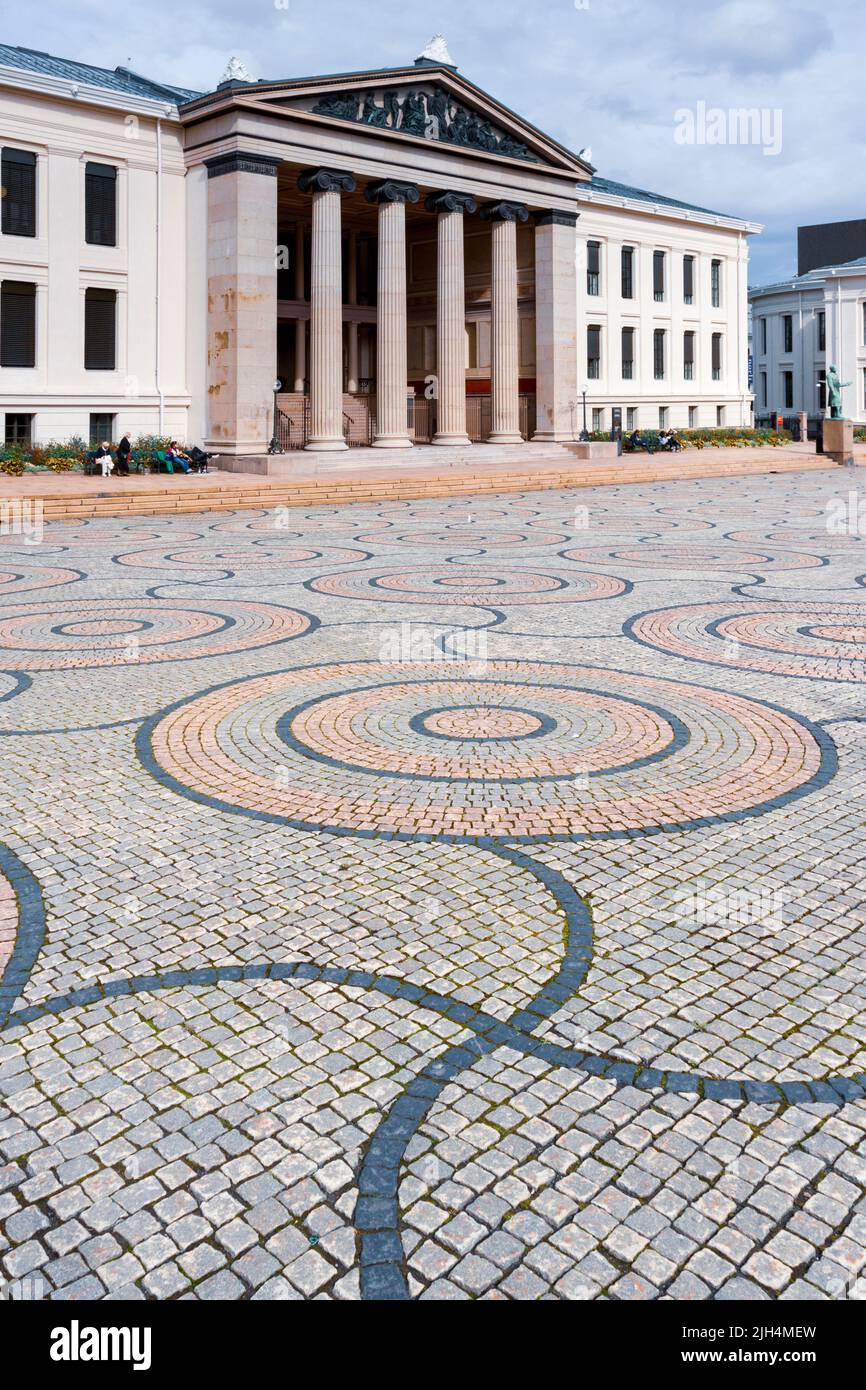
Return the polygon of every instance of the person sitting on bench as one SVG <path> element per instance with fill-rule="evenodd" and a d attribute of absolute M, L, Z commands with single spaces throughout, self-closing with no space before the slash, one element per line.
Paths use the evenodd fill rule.
<path fill-rule="evenodd" d="M 651 444 L 640 435 L 639 431 L 636 428 L 628 438 L 629 446 L 634 450 L 643 450 L 651 454 L 655 452 Z"/>
<path fill-rule="evenodd" d="M 171 462 L 173 466 L 178 467 L 186 474 L 189 474 L 191 470 L 191 462 L 188 456 L 180 450 L 175 440 L 172 440 L 166 454 L 167 459 Z"/>
<path fill-rule="evenodd" d="M 100 465 L 101 471 L 103 477 L 109 477 L 114 467 L 109 441 L 103 441 L 99 448 L 94 455 L 95 461 Z"/>
<path fill-rule="evenodd" d="M 658 441 L 659 450 L 678 451 L 683 447 L 677 436 L 675 430 L 668 428 L 660 433 Z"/>

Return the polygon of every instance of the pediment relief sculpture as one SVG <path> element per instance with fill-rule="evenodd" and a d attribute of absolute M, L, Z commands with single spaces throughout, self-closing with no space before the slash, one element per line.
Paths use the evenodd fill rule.
<path fill-rule="evenodd" d="M 458 101 L 443 87 L 437 85 L 431 93 L 420 89 L 410 89 L 401 93 L 390 87 L 380 94 L 370 90 L 326 95 L 316 102 L 312 109 L 315 114 L 368 125 L 374 128 L 396 130 L 430 139 L 538 163 L 537 157 L 526 145 Z"/>

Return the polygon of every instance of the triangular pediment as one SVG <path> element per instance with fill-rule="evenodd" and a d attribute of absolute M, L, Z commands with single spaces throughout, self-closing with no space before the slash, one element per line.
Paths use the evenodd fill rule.
<path fill-rule="evenodd" d="M 313 122 L 336 123 L 403 141 L 432 141 L 477 156 L 529 163 L 572 175 L 577 181 L 591 178 L 592 170 L 585 162 L 446 65 L 423 64 L 405 68 L 375 70 L 332 76 L 250 84 L 232 84 L 205 99 L 208 104 L 229 95 L 233 103 L 303 116 Z"/>

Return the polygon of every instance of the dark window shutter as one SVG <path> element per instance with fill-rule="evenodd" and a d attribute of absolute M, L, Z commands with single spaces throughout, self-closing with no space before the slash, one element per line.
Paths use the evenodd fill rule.
<path fill-rule="evenodd" d="M 712 334 L 712 369 L 714 373 L 720 371 L 721 367 L 721 357 L 722 339 L 720 334 Z"/>
<path fill-rule="evenodd" d="M 35 367 L 36 326 L 36 287 L 33 283 L 4 280 L 0 294 L 0 364 L 4 367 Z"/>
<path fill-rule="evenodd" d="M 600 357 L 600 328 L 596 326 L 590 326 L 587 330 L 588 356 L 596 358 Z"/>
<path fill-rule="evenodd" d="M 686 332 L 684 336 L 684 362 L 687 364 L 694 364 L 695 357 L 694 352 L 695 336 L 693 332 Z"/>
<path fill-rule="evenodd" d="M 622 358 L 623 362 L 629 362 L 633 361 L 634 340 L 634 329 L 630 327 L 622 328 Z"/>
<path fill-rule="evenodd" d="M 2 152 L 2 233 L 8 235 L 36 237 L 36 157 L 33 153 L 5 147 Z"/>
<path fill-rule="evenodd" d="M 622 298 L 633 298 L 633 248 L 627 246 L 622 248 L 621 260 L 622 276 Z"/>
<path fill-rule="evenodd" d="M 691 256 L 685 256 L 683 263 L 683 288 L 684 296 L 689 300 L 693 298 L 694 292 L 694 258 Z"/>
<path fill-rule="evenodd" d="M 116 295 L 114 291 L 91 288 L 85 292 L 85 368 L 89 370 L 115 370 L 116 320 Z"/>
<path fill-rule="evenodd" d="M 655 251 L 653 257 L 653 275 L 654 295 L 658 298 L 664 296 L 665 286 L 665 253 L 660 251 Z"/>
<path fill-rule="evenodd" d="M 88 162 L 85 171 L 85 239 L 87 243 L 112 246 L 117 245 L 116 228 L 116 199 L 117 170 L 112 166 Z"/>
<path fill-rule="evenodd" d="M 587 245 L 588 259 L 588 269 L 591 274 L 599 274 L 600 262 L 600 243 L 596 241 L 589 241 Z"/>

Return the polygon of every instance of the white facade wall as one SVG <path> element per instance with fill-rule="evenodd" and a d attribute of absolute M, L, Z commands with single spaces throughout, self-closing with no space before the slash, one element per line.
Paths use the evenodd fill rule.
<path fill-rule="evenodd" d="M 756 413 L 789 415 L 803 411 L 812 416 L 822 415 L 820 381 L 829 364 L 835 365 L 843 384 L 842 401 L 843 415 L 861 425 L 866 424 L 866 267 L 839 267 L 828 270 L 817 270 L 790 282 L 758 289 L 751 292 L 755 404 Z M 791 350 L 786 352 L 784 322 L 786 315 L 792 318 Z M 820 314 L 825 315 L 825 349 L 820 348 Z M 786 372 L 791 374 L 792 404 L 786 402 Z M 766 322 L 766 351 L 764 347 L 764 326 Z"/>
<path fill-rule="evenodd" d="M 752 419 L 748 372 L 748 339 L 747 316 L 748 232 L 757 228 L 727 219 L 702 220 L 697 212 L 686 214 L 634 201 L 585 201 L 582 194 L 578 226 L 578 390 L 587 392 L 587 411 L 592 428 L 591 411 L 602 412 L 596 427 L 610 429 L 612 406 L 622 407 L 624 428 L 630 417 L 639 428 L 658 428 L 660 407 L 668 411 L 667 423 L 679 428 L 750 424 Z M 589 326 L 601 326 L 601 374 L 598 380 L 588 378 L 586 345 Z M 601 279 L 599 296 L 587 293 L 587 242 L 601 242 Z M 621 329 L 634 327 L 634 375 L 630 381 L 622 376 Z M 622 246 L 634 247 L 634 299 L 622 298 Z M 661 303 L 654 299 L 653 258 L 657 250 L 665 254 L 665 297 Z M 665 377 L 659 382 L 654 375 L 654 330 L 665 330 Z M 694 304 L 685 304 L 683 290 L 683 257 L 694 256 Z M 684 369 L 684 332 L 695 333 L 694 379 L 686 381 Z M 712 334 L 721 334 L 721 376 L 715 381 L 711 368 Z M 711 293 L 711 262 L 720 261 L 720 304 L 713 307 Z"/>
<path fill-rule="evenodd" d="M 0 76 L 0 144 L 34 152 L 37 158 L 37 237 L 0 235 L 0 279 L 31 281 L 37 284 L 36 365 L 32 368 L 0 368 L 0 413 L 32 414 L 34 443 L 89 436 L 91 412 L 115 415 L 114 437 L 159 431 L 161 388 L 163 432 L 187 438 L 189 402 L 186 374 L 186 201 L 181 129 L 157 102 L 134 100 L 134 111 L 120 94 L 116 104 L 90 105 L 85 97 L 18 89 Z M 117 246 L 89 245 L 85 240 L 84 207 L 85 165 L 92 161 L 117 167 Z M 115 371 L 92 371 L 84 367 L 84 296 L 90 286 L 117 292 Z M 157 359 L 157 113 L 161 121 L 162 148 L 159 294 L 159 363 Z"/>

